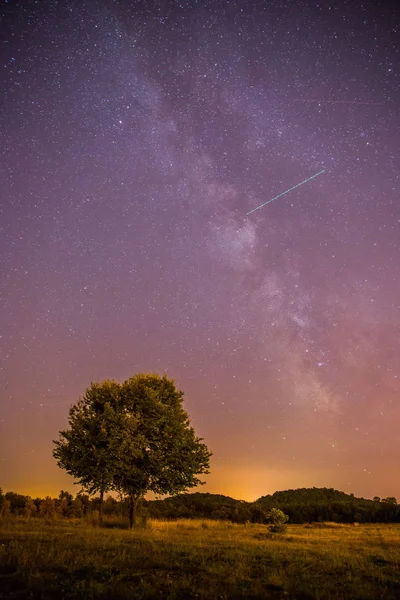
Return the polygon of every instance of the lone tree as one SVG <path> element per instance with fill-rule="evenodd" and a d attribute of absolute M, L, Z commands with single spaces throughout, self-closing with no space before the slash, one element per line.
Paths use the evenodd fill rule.
<path fill-rule="evenodd" d="M 136 511 L 140 501 L 149 490 L 159 494 L 177 494 L 203 483 L 196 475 L 208 474 L 210 453 L 200 438 L 196 437 L 188 416 L 182 406 L 183 392 L 177 389 L 173 381 L 155 374 L 139 374 L 120 384 L 110 381 L 92 385 L 86 392 L 86 396 L 70 409 L 69 430 L 60 432 L 60 440 L 55 442 L 56 447 L 53 453 L 59 466 L 75 477 L 88 493 L 100 492 L 101 502 L 105 492 L 113 490 L 127 496 L 129 501 L 129 524 L 132 529 Z"/>

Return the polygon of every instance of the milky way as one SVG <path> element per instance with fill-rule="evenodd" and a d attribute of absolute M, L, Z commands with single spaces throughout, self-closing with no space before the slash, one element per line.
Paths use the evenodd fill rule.
<path fill-rule="evenodd" d="M 70 478 L 58 470 L 51 455 L 52 441 L 66 422 L 68 409 L 94 380 L 112 378 L 121 381 L 137 372 L 167 372 L 185 392 L 185 404 L 195 427 L 214 453 L 211 472 L 204 490 L 249 499 L 280 489 L 324 485 L 367 496 L 400 494 L 400 228 L 399 159 L 399 15 L 380 2 L 150 2 L 71 0 L 67 2 L 8 2 L 1 3 L 1 166 L 0 250 L 2 279 L 0 486 L 24 493 L 45 494 L 73 488 Z M 320 171 L 324 173 L 252 214 L 245 214 Z"/>

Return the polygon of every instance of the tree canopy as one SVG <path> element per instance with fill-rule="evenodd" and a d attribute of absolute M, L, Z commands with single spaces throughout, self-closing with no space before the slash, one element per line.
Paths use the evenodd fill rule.
<path fill-rule="evenodd" d="M 100 492 L 101 506 L 104 493 L 114 490 L 128 497 L 130 523 L 132 527 L 136 506 L 149 490 L 158 494 L 177 494 L 203 483 L 196 475 L 208 473 L 211 453 L 201 439 L 196 436 L 188 415 L 182 406 L 183 392 L 175 387 L 174 381 L 156 374 L 138 374 L 121 384 L 108 380 L 101 383 L 92 383 L 83 397 L 69 410 L 69 429 L 60 431 L 60 439 L 54 442 L 55 446 L 53 453 L 59 465 L 75 478 L 89 494 Z"/>

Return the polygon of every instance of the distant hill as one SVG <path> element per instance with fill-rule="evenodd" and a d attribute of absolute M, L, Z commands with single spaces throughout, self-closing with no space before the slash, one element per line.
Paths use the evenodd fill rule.
<path fill-rule="evenodd" d="M 177 518 L 181 517 L 192 518 L 225 518 L 229 519 L 232 512 L 236 506 L 243 503 L 230 497 L 218 494 L 202 493 L 189 493 L 167 498 L 160 500 L 147 501 L 145 504 L 152 517 L 159 518 Z"/>
<path fill-rule="evenodd" d="M 271 507 L 279 505 L 300 504 L 306 504 L 304 505 L 334 502 L 352 502 L 355 500 L 360 500 L 360 498 L 355 498 L 354 494 L 350 494 L 330 488 L 314 488 L 307 488 L 291 489 L 283 491 L 278 491 L 271 495 L 263 496 L 256 501 L 257 504 L 267 507 Z"/>
<path fill-rule="evenodd" d="M 246 502 L 234 499 L 230 497 L 218 494 L 202 493 L 184 494 L 160 500 L 146 501 L 145 505 L 149 516 L 156 518 L 203 518 L 226 519 L 238 522 L 253 521 L 262 522 L 262 515 L 272 508 L 279 508 L 288 515 L 291 523 L 303 523 L 317 521 L 356 522 L 383 522 L 400 521 L 400 508 L 393 497 L 383 501 L 358 498 L 350 494 L 330 488 L 317 488 L 313 487 L 274 492 L 274 494 L 263 496 L 254 502 Z"/>

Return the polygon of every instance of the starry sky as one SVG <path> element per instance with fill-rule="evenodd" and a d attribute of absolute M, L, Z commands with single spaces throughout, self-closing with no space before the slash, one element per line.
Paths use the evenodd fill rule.
<path fill-rule="evenodd" d="M 69 408 L 91 382 L 111 378 L 121 381 L 138 372 L 167 373 L 185 393 L 185 407 L 197 432 L 213 452 L 210 474 L 201 490 L 248 500 L 279 490 L 307 486 L 332 487 L 367 497 L 400 496 L 400 345 L 399 16 L 386 1 L 241 1 L 3 0 L 0 4 L 0 183 L 1 336 L 0 341 L 0 487 L 28 495 L 56 495 L 62 487 L 76 493 L 80 489 L 57 466 L 51 452 L 59 430 L 66 427 Z M 246 213 L 321 171 L 320 175 L 255 211 Z"/>

